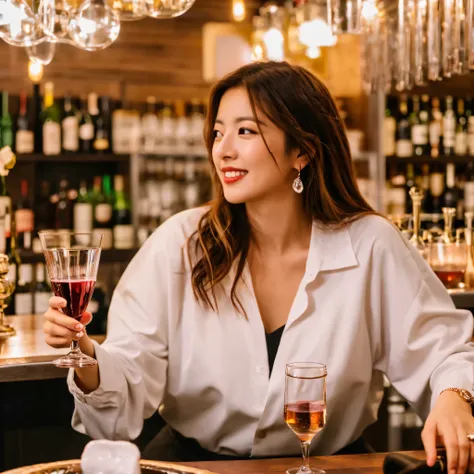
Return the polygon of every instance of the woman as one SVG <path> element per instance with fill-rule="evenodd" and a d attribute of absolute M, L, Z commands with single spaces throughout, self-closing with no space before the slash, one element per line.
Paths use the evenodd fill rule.
<path fill-rule="evenodd" d="M 116 288 L 110 309 L 107 340 L 101 347 L 87 337 L 84 326 L 92 319 L 87 313 L 80 324 L 60 313 L 65 301 L 53 297 L 45 321 L 46 342 L 54 347 L 66 347 L 72 338 L 79 338 L 82 351 L 98 360 L 98 367 L 71 371 L 67 381 L 77 403 L 72 426 L 94 438 L 133 439 L 139 435 L 144 421 L 158 409 L 170 428 L 158 437 L 158 457 L 176 460 L 190 460 L 182 446 L 196 446 L 197 457 L 269 457 L 299 454 L 299 442 L 283 421 L 284 367 L 290 361 L 319 361 L 328 365 L 327 427 L 313 440 L 312 453 L 332 454 L 355 442 L 375 419 L 382 392 L 382 373 L 427 421 L 422 435 L 430 463 L 434 463 L 436 439 L 441 438 L 447 446 L 450 472 L 464 473 L 472 447 L 466 435 L 474 432 L 469 403 L 450 388 L 473 390 L 474 349 L 469 343 L 474 329 L 471 314 L 455 309 L 446 290 L 422 258 L 388 221 L 376 214 L 358 191 L 342 122 L 327 88 L 304 68 L 271 62 L 246 65 L 219 82 L 212 91 L 205 135 L 211 159 L 215 196 L 210 206 L 179 213 L 157 229 L 130 264 Z"/>

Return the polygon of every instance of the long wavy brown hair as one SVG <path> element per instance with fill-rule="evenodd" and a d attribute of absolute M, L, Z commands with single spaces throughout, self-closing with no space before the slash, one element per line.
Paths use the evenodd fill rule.
<path fill-rule="evenodd" d="M 198 228 L 188 241 L 188 252 L 192 273 L 192 289 L 197 300 L 217 311 L 216 288 L 229 273 L 236 261 L 236 268 L 230 295 L 233 306 L 241 313 L 246 314 L 237 294 L 237 286 L 247 259 L 251 237 L 251 228 L 247 217 L 245 204 L 231 204 L 225 200 L 222 186 L 213 163 L 212 152 L 214 137 L 213 131 L 220 101 L 227 90 L 243 86 L 247 91 L 254 115 L 257 109 L 266 115 L 285 134 L 287 154 L 294 149 L 307 156 L 310 161 L 301 172 L 304 189 L 302 196 L 302 205 L 309 216 L 324 224 L 342 226 L 367 214 L 377 214 L 361 195 L 355 178 L 349 146 L 343 124 L 331 95 L 323 83 L 306 69 L 283 62 L 257 62 L 244 66 L 228 75 L 215 85 L 211 93 L 204 135 L 211 165 L 214 197 L 209 208 L 199 221 Z M 270 155 L 275 158 L 265 142 Z"/>

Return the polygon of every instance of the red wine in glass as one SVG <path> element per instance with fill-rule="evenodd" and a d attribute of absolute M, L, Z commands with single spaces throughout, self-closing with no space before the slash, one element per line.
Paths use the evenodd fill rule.
<path fill-rule="evenodd" d="M 54 294 L 65 299 L 67 303 L 66 307 L 62 309 L 64 313 L 78 320 L 80 320 L 90 301 L 96 281 L 91 279 L 87 280 L 51 280 L 51 284 Z"/>

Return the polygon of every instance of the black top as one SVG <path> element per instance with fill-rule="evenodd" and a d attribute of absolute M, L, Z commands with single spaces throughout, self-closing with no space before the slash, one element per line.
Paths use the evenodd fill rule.
<path fill-rule="evenodd" d="M 281 339 L 285 326 L 285 325 L 277 329 L 271 333 L 266 333 L 266 337 L 267 349 L 269 365 L 269 372 L 271 376 L 271 374 L 276 356 Z"/>

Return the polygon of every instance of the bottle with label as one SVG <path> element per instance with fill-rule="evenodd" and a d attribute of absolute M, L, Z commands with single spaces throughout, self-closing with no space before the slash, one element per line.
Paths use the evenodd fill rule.
<path fill-rule="evenodd" d="M 432 102 L 431 117 L 429 125 L 429 135 L 430 153 L 432 158 L 436 158 L 439 157 L 441 151 L 442 143 L 443 129 L 442 131 L 443 121 L 443 116 L 440 110 L 440 103 L 438 97 L 433 97 Z"/>
<path fill-rule="evenodd" d="M 428 109 L 429 95 L 423 94 L 421 100 L 421 107 L 419 103 L 418 95 L 413 97 L 414 108 L 412 126 L 412 138 L 414 153 L 416 156 L 420 156 L 428 154 L 429 148 L 429 118 Z"/>
<path fill-rule="evenodd" d="M 446 99 L 446 110 L 443 119 L 443 153 L 447 156 L 454 155 L 455 149 L 456 117 L 453 108 L 453 98 L 449 95 Z"/>
<path fill-rule="evenodd" d="M 101 105 L 100 112 L 97 118 L 96 123 L 96 131 L 95 138 L 93 146 L 95 151 L 99 153 L 107 153 L 110 149 L 110 145 L 109 130 L 110 112 L 109 97 L 101 97 Z"/>
<path fill-rule="evenodd" d="M 51 229 L 54 225 L 54 207 L 51 201 L 51 186 L 49 181 L 43 180 L 40 183 L 39 199 L 38 199 L 35 207 L 36 211 L 35 216 L 36 230 L 38 231 L 47 229 Z"/>
<path fill-rule="evenodd" d="M 2 96 L 2 114 L 0 118 L 0 147 L 10 146 L 13 150 L 13 124 L 11 116 L 9 112 L 9 96 L 7 91 L 3 91 Z"/>
<path fill-rule="evenodd" d="M 73 224 L 75 232 L 92 232 L 93 214 L 93 208 L 91 200 L 89 193 L 87 189 L 87 185 L 86 181 L 82 180 L 80 184 L 77 200 L 74 205 L 73 212 Z"/>
<path fill-rule="evenodd" d="M 58 108 L 54 101 L 54 87 L 52 82 L 47 82 L 45 85 L 44 98 L 44 107 L 41 115 L 43 127 L 43 153 L 46 155 L 59 155 L 61 152 L 61 136 L 60 113 Z"/>
<path fill-rule="evenodd" d="M 446 166 L 446 180 L 444 192 L 444 207 L 453 208 L 457 209 L 458 199 L 458 191 L 456 187 L 455 178 L 455 167 L 454 163 L 448 163 Z"/>
<path fill-rule="evenodd" d="M 11 221 L 11 231 L 10 235 L 7 235 L 7 249 L 6 253 L 9 259 L 9 271 L 7 276 L 8 280 L 15 283 L 15 290 L 11 296 L 11 297 L 7 299 L 8 306 L 5 311 L 5 314 L 11 315 L 16 314 L 15 301 L 15 297 L 16 287 L 18 283 L 19 268 L 21 264 L 21 260 L 18 252 L 16 240 L 16 232 L 15 221 L 13 218 Z"/>
<path fill-rule="evenodd" d="M 102 184 L 103 188 L 103 192 L 101 192 L 100 185 L 100 176 L 97 185 L 99 188 L 96 197 L 94 213 L 94 230 L 103 234 L 102 241 L 102 249 L 109 249 L 113 247 L 113 197 L 111 185 L 111 177 L 108 175 L 104 175 Z"/>
<path fill-rule="evenodd" d="M 434 214 L 442 214 L 443 201 L 444 185 L 444 174 L 441 170 L 439 166 L 434 166 L 432 172 L 430 176 L 430 184 L 431 206 L 431 212 Z"/>
<path fill-rule="evenodd" d="M 20 315 L 33 315 L 33 309 L 32 285 L 33 275 L 33 268 L 31 264 L 21 264 L 19 267 L 19 271 L 18 282 L 14 293 L 15 305 L 15 314 Z"/>
<path fill-rule="evenodd" d="M 141 124 L 139 111 L 135 110 L 129 109 L 125 96 L 125 88 L 122 83 L 121 89 L 122 107 L 113 111 L 112 118 L 112 149 L 115 154 L 126 154 L 137 153 L 140 148 L 140 143 L 141 133 L 140 128 Z"/>
<path fill-rule="evenodd" d="M 156 112 L 156 99 L 153 95 L 146 98 L 147 106 L 147 112 L 143 115 L 141 123 L 142 137 L 142 152 L 146 154 L 152 154 L 156 152 L 156 147 L 158 128 L 158 118 Z"/>
<path fill-rule="evenodd" d="M 460 97 L 457 102 L 457 121 L 455 135 L 455 155 L 465 156 L 467 153 L 467 120 L 465 114 L 464 100 Z"/>
<path fill-rule="evenodd" d="M 21 182 L 21 197 L 17 204 L 15 212 L 15 217 L 17 236 L 17 245 L 20 250 L 31 250 L 34 227 L 34 213 L 32 208 L 28 199 L 28 182 L 24 178 Z"/>
<path fill-rule="evenodd" d="M 400 98 L 399 108 L 399 112 L 397 120 L 396 147 L 396 152 L 397 156 L 405 158 L 413 156 L 413 146 L 411 138 L 411 129 L 410 122 L 408 116 L 408 112 L 406 95 Z"/>
<path fill-rule="evenodd" d="M 131 219 L 130 204 L 124 190 L 124 181 L 123 176 L 117 174 L 114 178 L 115 199 L 114 206 L 114 230 L 113 228 L 114 244 L 115 248 L 120 249 L 130 249 L 134 247 L 134 230 L 131 224 Z"/>
<path fill-rule="evenodd" d="M 34 309 L 33 307 L 34 314 L 44 314 L 48 310 L 49 304 L 49 300 L 52 296 L 52 292 L 49 286 L 46 281 L 46 273 L 45 266 L 42 262 L 36 265 L 36 284 L 34 288 L 34 299 L 33 297 Z"/>
<path fill-rule="evenodd" d="M 15 148 L 17 154 L 28 154 L 34 152 L 34 134 L 31 127 L 27 113 L 27 96 L 25 92 L 21 90 L 20 95 L 20 105 L 19 114 L 17 120 L 17 128 L 15 136 Z"/>
<path fill-rule="evenodd" d="M 386 107 L 383 128 L 383 138 L 384 156 L 391 156 L 395 155 L 396 151 L 396 139 L 395 141 L 396 128 L 397 126 L 395 117 L 393 116 L 389 107 Z"/>
<path fill-rule="evenodd" d="M 89 116 L 91 117 L 94 126 L 94 130 L 97 122 L 98 116 L 99 118 L 98 96 L 96 93 L 92 92 L 88 94 L 87 99 L 87 104 Z"/>
<path fill-rule="evenodd" d="M 62 121 L 62 130 L 63 138 L 62 142 L 64 153 L 75 153 L 79 151 L 79 127 L 78 112 L 74 106 L 70 94 L 64 97 L 64 117 Z"/>
<path fill-rule="evenodd" d="M 88 110 L 88 105 L 86 99 L 81 99 L 81 107 L 79 127 L 79 139 L 80 151 L 84 153 L 89 153 L 93 150 L 94 134 L 94 126 L 92 118 Z"/>

